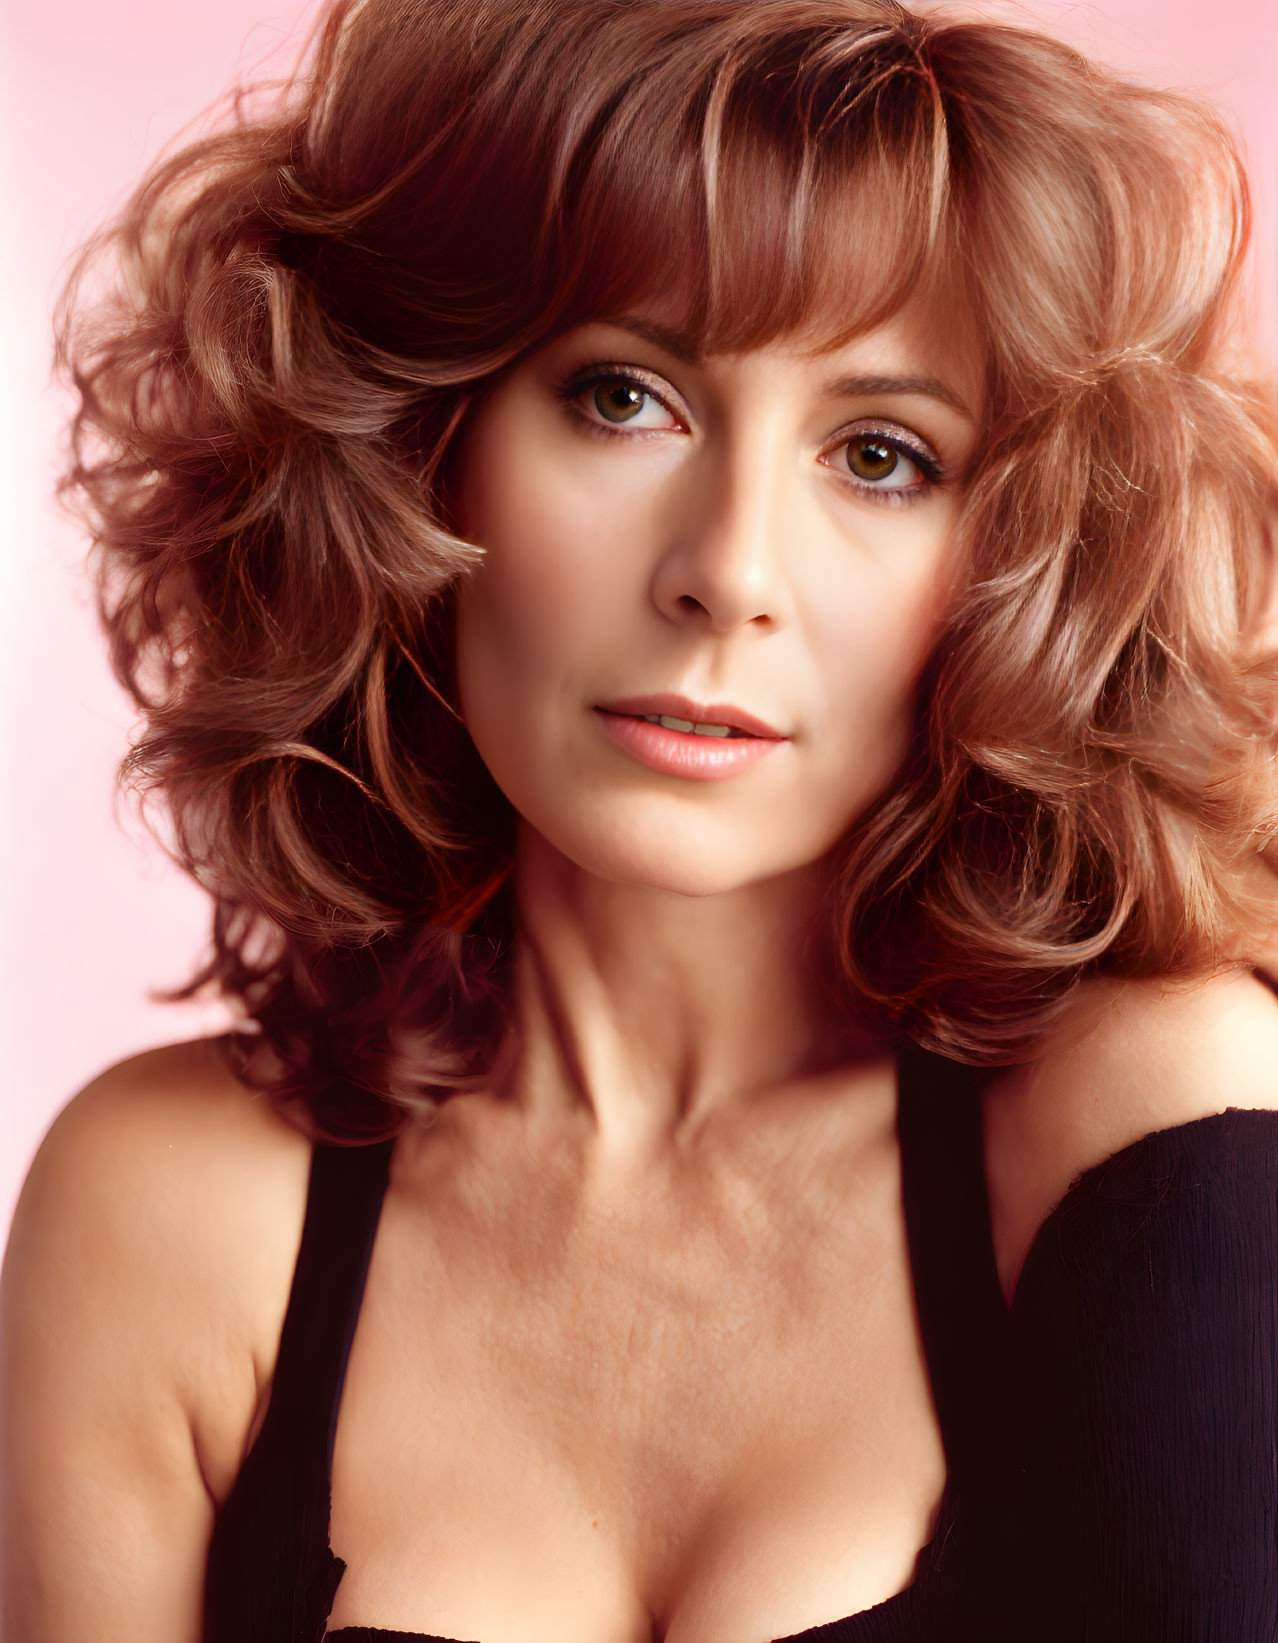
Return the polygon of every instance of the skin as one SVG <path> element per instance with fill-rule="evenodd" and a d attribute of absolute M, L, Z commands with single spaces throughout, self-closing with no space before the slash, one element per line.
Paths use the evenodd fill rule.
<path fill-rule="evenodd" d="M 955 577 L 952 486 L 898 508 L 848 491 L 833 462 L 852 428 L 891 421 L 962 470 L 977 424 L 922 396 L 829 396 L 823 384 L 850 371 L 936 376 L 974 411 L 979 368 L 960 332 L 937 337 L 918 313 L 825 359 L 796 344 L 693 364 L 612 327 L 565 338 L 499 382 L 471 423 L 459 472 L 463 525 L 489 552 L 459 607 L 458 669 L 463 711 L 480 752 L 521 816 L 517 886 L 524 941 L 516 979 L 516 1027 L 492 1090 L 447 1101 L 434 1124 L 399 1137 L 343 1393 L 334 1454 L 331 1545 L 347 1563 L 329 1623 L 416 1630 L 492 1643 L 759 1643 L 868 1608 L 905 1586 L 933 1525 L 947 1470 L 916 1322 L 901 1205 L 893 1068 L 881 1045 L 847 1043 L 797 982 L 797 936 L 812 908 L 814 863 L 890 778 L 908 734 L 911 690 Z M 231 1077 L 209 1040 L 152 1051 L 107 1070 L 64 1108 L 31 1167 L 5 1259 L 0 1377 L 6 1643 L 197 1643 L 207 1538 L 264 1417 L 305 1207 L 309 1144 Z M 1035 1232 L 1076 1174 L 1145 1133 L 1235 1106 L 1272 1107 L 1278 1007 L 1256 979 L 1233 975 L 1198 986 L 1094 983 L 1034 1062 L 993 1081 L 982 1111 L 995 1253 L 1008 1302 Z M 791 733 L 793 742 L 729 782 L 691 784 L 635 766 L 597 730 L 594 701 L 659 688 L 736 701 Z M 552 391 L 562 374 L 600 357 L 639 368 L 675 412 L 644 411 L 645 431 L 597 438 Z"/>
<path fill-rule="evenodd" d="M 462 713 L 481 756 L 519 814 L 516 883 L 522 931 L 514 1030 L 490 1095 L 452 1101 L 426 1139 L 406 1137 L 352 1356 L 334 1462 L 333 1540 L 348 1564 L 331 1623 L 405 1626 L 422 1614 L 443 1635 L 523 1639 L 772 1636 L 866 1608 L 905 1586 L 934 1519 L 946 1472 L 910 1299 L 895 1142 L 893 1065 L 880 1044 L 850 1048 L 816 1008 L 800 973 L 798 942 L 815 900 L 813 865 L 889 780 L 910 736 L 912 693 L 953 581 L 957 484 L 933 484 L 903 455 L 883 482 L 861 480 L 847 462 L 850 439 L 887 432 L 959 475 L 976 439 L 980 369 L 974 350 L 942 346 L 917 312 L 838 351 L 814 354 L 805 339 L 693 364 L 622 326 L 596 324 L 559 339 L 501 379 L 470 421 L 453 491 L 458 526 L 488 557 L 458 600 L 456 659 Z M 658 688 L 739 703 L 790 735 L 790 742 L 746 773 L 710 784 L 637 765 L 601 732 L 592 704 Z M 421 1345 L 446 1380 L 453 1435 L 420 1434 L 451 1481 L 445 1515 L 387 1439 L 387 1402 L 415 1421 L 403 1336 L 421 1336 L 421 1304 L 403 1286 L 425 1243 L 454 1280 Z M 596 387 L 616 387 L 618 362 L 644 384 L 637 415 L 609 434 Z M 830 391 L 836 380 L 937 377 L 937 394 Z M 603 358 L 613 375 L 563 397 L 558 385 Z M 474 1477 L 509 1476 L 499 1509 Z M 475 1552 L 497 1539 L 505 1552 L 480 1575 Z M 853 1372 L 831 1380 L 819 1368 L 831 1352 Z"/>
<path fill-rule="evenodd" d="M 909 312 L 842 349 L 813 354 L 805 338 L 693 364 L 617 323 L 581 327 L 521 365 L 488 394 L 469 430 L 456 493 L 460 528 L 489 553 L 458 599 L 457 664 L 463 715 L 484 761 L 520 816 L 516 881 L 526 946 L 520 974 L 519 1048 L 505 1087 L 519 1101 L 588 1112 L 602 1152 L 614 1157 L 667 1145 L 679 1125 L 761 1083 L 792 1078 L 826 1058 L 830 1024 L 819 1018 L 799 968 L 797 942 L 815 903 L 814 864 L 890 781 L 910 735 L 912 693 L 959 566 L 951 540 L 961 476 L 977 435 L 983 361 L 962 326 L 932 327 L 926 310 Z M 731 780 L 701 782 L 648 770 L 604 736 L 593 704 L 661 689 L 744 706 L 792 740 Z M 647 397 L 624 421 L 607 420 L 619 390 L 615 374 L 563 401 L 555 385 L 597 361 L 626 368 Z M 867 435 L 886 432 L 936 457 L 948 479 L 934 484 L 902 450 L 885 478 L 864 479 Z M 853 377 L 936 378 L 936 393 L 832 393 L 829 386 Z"/>

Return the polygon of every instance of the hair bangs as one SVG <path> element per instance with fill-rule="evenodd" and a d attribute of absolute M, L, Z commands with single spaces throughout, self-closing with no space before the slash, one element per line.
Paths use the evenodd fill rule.
<path fill-rule="evenodd" d="M 741 351 L 791 334 L 809 336 L 815 347 L 835 347 L 876 327 L 931 288 L 953 288 L 956 260 L 950 222 L 946 125 L 935 86 L 895 31 L 848 30 L 816 40 L 807 32 L 788 67 L 784 40 L 753 41 L 749 58 L 724 58 L 672 108 L 645 80 L 627 88 L 583 159 L 576 198 L 559 213 L 549 246 L 550 286 L 559 293 L 557 329 L 601 315 L 653 308 L 708 353 Z"/>

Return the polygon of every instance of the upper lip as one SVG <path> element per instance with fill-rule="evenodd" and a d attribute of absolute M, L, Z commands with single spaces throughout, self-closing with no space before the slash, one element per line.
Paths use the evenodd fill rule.
<path fill-rule="evenodd" d="M 659 693 L 610 701 L 598 705 L 603 711 L 640 716 L 648 715 L 675 717 L 695 723 L 724 725 L 758 737 L 772 739 L 789 739 L 784 734 L 757 717 L 732 704 L 724 703 L 699 703 L 679 694 Z"/>

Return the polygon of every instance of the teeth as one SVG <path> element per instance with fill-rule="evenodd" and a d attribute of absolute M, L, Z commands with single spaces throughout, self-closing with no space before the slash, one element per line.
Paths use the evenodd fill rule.
<path fill-rule="evenodd" d="M 670 729 L 702 735 L 723 737 L 743 734 L 728 726 L 696 723 L 678 718 L 664 715 L 641 715 L 647 722 L 656 723 Z"/>

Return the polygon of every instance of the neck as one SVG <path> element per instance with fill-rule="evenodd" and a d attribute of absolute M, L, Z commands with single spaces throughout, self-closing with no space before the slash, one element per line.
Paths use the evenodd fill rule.
<path fill-rule="evenodd" d="M 623 1159 L 658 1153 L 713 1115 L 759 1091 L 813 1076 L 883 1049 L 881 1042 L 836 1019 L 804 967 L 804 940 L 816 907 L 816 873 L 809 868 L 712 895 L 697 896 L 607 881 L 576 866 L 529 829 L 522 829 L 516 857 L 515 882 L 518 930 L 514 967 L 512 1029 L 500 1077 L 500 1091 L 540 1119 L 569 1119 L 586 1125 L 595 1152 Z"/>

